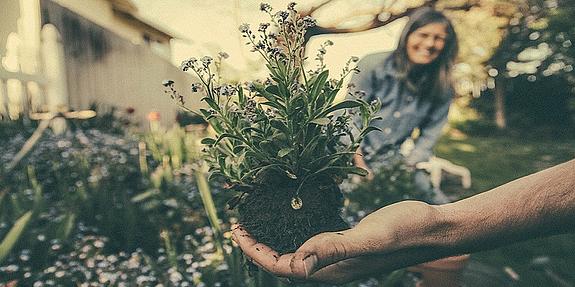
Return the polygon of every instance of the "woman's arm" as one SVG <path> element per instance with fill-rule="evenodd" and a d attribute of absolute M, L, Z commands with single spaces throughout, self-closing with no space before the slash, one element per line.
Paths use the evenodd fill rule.
<path fill-rule="evenodd" d="M 392 270 L 448 256 L 484 250 L 519 241 L 537 237 L 575 231 L 575 159 L 568 162 L 516 180 L 489 191 L 454 203 L 438 206 L 412 201 L 401 202 L 381 209 L 364 218 L 355 228 L 338 232 L 321 233 L 306 242 L 294 253 L 280 256 L 272 250 L 258 243 L 241 229 L 234 230 L 234 237 L 247 256 L 254 259 L 263 268 L 279 276 L 335 283 L 343 283 L 372 273 Z"/>
<path fill-rule="evenodd" d="M 366 177 L 367 180 L 372 180 L 374 176 L 373 172 L 364 159 L 363 156 L 361 149 L 362 148 L 358 148 L 353 156 L 353 162 L 355 166 L 365 169 L 367 172 L 368 170 L 368 174 Z"/>

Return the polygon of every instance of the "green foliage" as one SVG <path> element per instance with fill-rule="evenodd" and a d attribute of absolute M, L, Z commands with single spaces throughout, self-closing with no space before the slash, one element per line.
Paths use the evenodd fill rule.
<path fill-rule="evenodd" d="M 288 10 L 273 13 L 269 5 L 262 4 L 262 11 L 268 13 L 276 31 L 271 32 L 270 23 L 260 24 L 258 36 L 245 23 L 239 29 L 249 45 L 262 56 L 269 71 L 269 78 L 263 82 L 255 82 L 246 86 L 225 84 L 221 85 L 214 71 L 220 66 L 221 54 L 215 62 L 211 57 L 192 58 L 181 64 L 184 71 L 192 70 L 202 82 L 191 87 L 193 91 L 203 89 L 205 95 L 202 99 L 210 108 L 198 110 L 215 131 L 216 137 L 204 139 L 206 159 L 210 167 L 211 176 L 222 177 L 233 187 L 258 184 L 269 170 L 273 170 L 284 176 L 286 181 L 295 180 L 300 187 L 309 180 L 317 177 L 332 178 L 337 181 L 352 173 L 364 175 L 366 171 L 352 166 L 351 159 L 361 140 L 367 133 L 378 129 L 369 126 L 373 113 L 379 110 L 379 102 L 368 103 L 359 98 L 350 99 L 340 103 L 335 103 L 335 96 L 342 87 L 344 77 L 357 69 L 350 67 L 358 58 L 351 58 L 338 80 L 329 79 L 329 73 L 322 64 L 316 71 L 304 72 L 304 36 L 306 29 L 315 23 L 310 17 L 301 18 L 291 5 Z M 163 83 L 180 106 L 184 106 L 183 97 L 174 92 L 172 80 Z M 359 113 L 363 124 L 359 127 L 352 126 L 351 119 L 352 113 Z"/>
<path fill-rule="evenodd" d="M 23 232 L 31 218 L 33 212 L 28 211 L 17 220 L 16 221 L 5 237 L 0 243 L 0 263 L 7 257 L 17 241 Z"/>
<path fill-rule="evenodd" d="M 488 58 L 483 59 L 481 63 L 487 73 L 483 87 L 482 97 L 472 103 L 478 111 L 487 117 L 493 117 L 496 112 L 505 113 L 509 127 L 528 130 L 534 127 L 554 130 L 555 134 L 564 134 L 574 127 L 575 109 L 571 104 L 575 102 L 575 77 L 572 72 L 575 61 L 572 45 L 575 40 L 575 31 L 571 28 L 575 25 L 574 10 L 570 1 L 518 0 L 512 3 L 501 3 L 501 12 L 498 17 L 506 20 L 501 26 L 501 37 L 497 49 L 487 54 Z M 504 98 L 505 110 L 494 111 L 495 93 L 499 93 Z M 467 62 L 471 54 L 461 54 L 462 61 Z"/>
<path fill-rule="evenodd" d="M 120 283 L 119 275 L 125 272 L 132 283 L 147 278 L 145 282 L 165 283 L 181 275 L 182 280 L 215 284 L 222 276 L 218 266 L 225 262 L 212 243 L 214 234 L 204 213 L 193 177 L 176 173 L 175 163 L 178 156 L 185 160 L 178 162 L 178 167 L 184 166 L 188 158 L 163 146 L 154 146 L 159 154 L 170 154 L 173 162 L 153 159 L 152 153 L 138 138 L 113 135 L 94 130 L 76 129 L 60 136 L 47 132 L 17 168 L 9 172 L 0 171 L 0 248 L 4 261 L 0 267 L 0 284 L 17 278 L 23 286 L 31 286 L 37 280 L 44 282 L 51 280 L 61 283 L 109 280 Z M 0 162 L 2 166 L 11 159 L 26 139 L 14 133 L 1 148 Z M 192 140 L 180 137 L 177 129 L 166 143 L 175 139 L 183 145 L 189 144 Z M 99 262 L 110 268 L 103 273 L 89 262 Z M 218 249 L 229 249 L 230 241 L 224 241 Z M 139 270 L 127 266 L 137 261 Z M 202 256 L 210 257 L 209 261 L 203 262 Z M 178 149 L 185 152 L 189 145 Z"/>
<path fill-rule="evenodd" d="M 21 118 L 15 120 L 0 120 L 0 143 L 3 144 L 10 139 L 16 135 L 21 135 L 19 136 L 27 137 L 31 135 L 34 131 L 37 125 L 37 122 L 28 120 Z"/>

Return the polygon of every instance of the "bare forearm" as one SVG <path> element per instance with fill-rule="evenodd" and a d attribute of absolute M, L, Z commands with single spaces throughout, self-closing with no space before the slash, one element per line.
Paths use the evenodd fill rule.
<path fill-rule="evenodd" d="M 290 269 L 294 277 L 336 283 L 343 283 L 368 274 L 405 267 L 449 256 L 489 249 L 502 245 L 536 237 L 575 231 L 575 160 L 568 162 L 529 176 L 524 177 L 494 189 L 454 203 L 437 206 L 415 201 L 405 201 L 377 210 L 365 218 L 354 228 L 340 232 L 322 233 L 312 238 L 301 246 L 291 260 Z"/>
<path fill-rule="evenodd" d="M 487 249 L 514 242 L 537 237 L 575 231 L 575 159 L 571 161 L 519 179 L 488 191 L 458 202 L 437 207 L 441 215 L 443 228 L 437 229 L 444 233 L 440 235 L 450 248 L 457 252 L 471 252 Z"/>
<path fill-rule="evenodd" d="M 379 210 L 362 221 L 356 228 L 359 232 L 352 232 L 360 246 L 355 246 L 358 255 L 380 255 L 377 260 L 384 269 L 394 269 L 448 256 L 484 250 L 519 241 L 546 235 L 575 231 L 575 159 L 541 172 L 527 176 L 478 195 L 450 204 L 434 206 L 419 202 L 401 202 Z M 382 231 L 382 221 L 385 227 Z M 374 238 L 369 241 L 365 238 Z"/>

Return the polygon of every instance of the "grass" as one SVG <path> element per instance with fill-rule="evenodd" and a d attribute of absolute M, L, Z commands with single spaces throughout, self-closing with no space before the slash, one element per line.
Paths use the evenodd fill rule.
<path fill-rule="evenodd" d="M 452 130 L 440 140 L 436 148 L 436 155 L 469 168 L 472 175 L 472 189 L 455 191 L 463 198 L 495 187 L 518 178 L 575 158 L 575 138 L 562 138 L 540 137 L 531 134 L 511 133 L 507 134 L 497 133 L 487 136 L 480 136 L 466 135 L 456 130 Z M 511 245 L 494 250 L 473 254 L 473 259 L 501 270 L 508 266 L 520 276 L 516 286 L 565 286 L 553 282 L 541 268 L 535 268 L 531 262 L 535 258 L 543 256 L 549 258 L 552 271 L 572 284 L 575 284 L 575 276 L 572 269 L 575 264 L 575 234 L 568 234 L 533 240 Z"/>

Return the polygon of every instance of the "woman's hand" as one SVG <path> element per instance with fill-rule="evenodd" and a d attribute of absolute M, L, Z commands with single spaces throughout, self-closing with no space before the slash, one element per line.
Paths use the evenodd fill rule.
<path fill-rule="evenodd" d="M 353 158 L 353 162 L 355 166 L 362 168 L 368 171 L 366 178 L 369 181 L 371 181 L 374 177 L 373 171 L 371 170 L 365 161 L 362 154 L 359 152 L 361 152 L 359 148 L 354 155 Z"/>

